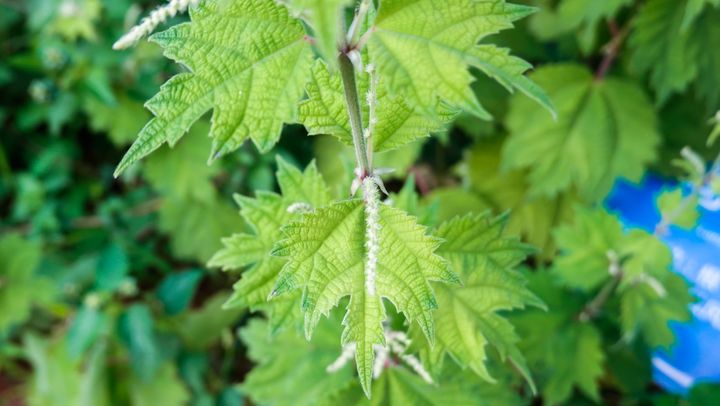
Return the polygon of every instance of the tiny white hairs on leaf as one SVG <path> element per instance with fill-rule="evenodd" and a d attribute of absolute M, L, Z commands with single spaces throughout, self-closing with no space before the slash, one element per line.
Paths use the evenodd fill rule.
<path fill-rule="evenodd" d="M 380 246 L 380 239 L 379 235 L 380 229 L 380 203 L 377 185 L 373 177 L 369 176 L 363 180 L 363 194 L 365 202 L 366 247 L 367 255 L 365 267 L 365 283 L 367 292 L 370 296 L 374 296 L 376 292 L 376 277 L 378 257 Z"/>
<path fill-rule="evenodd" d="M 352 361 L 355 355 L 356 349 L 355 343 L 351 343 L 343 347 L 343 350 L 340 356 L 331 364 L 326 367 L 326 372 L 331 373 L 335 373 L 341 369 L 351 361 Z"/>
<path fill-rule="evenodd" d="M 139 40 L 152 33 L 158 26 L 177 14 L 184 12 L 191 6 L 196 6 L 200 0 L 170 0 L 166 5 L 159 7 L 153 11 L 137 25 L 132 28 L 124 35 L 113 44 L 113 49 L 118 50 L 126 49 L 135 45 Z"/>
<path fill-rule="evenodd" d="M 298 214 L 310 213 L 314 210 L 311 205 L 305 202 L 295 202 L 290 205 L 287 209 L 287 213 Z"/>

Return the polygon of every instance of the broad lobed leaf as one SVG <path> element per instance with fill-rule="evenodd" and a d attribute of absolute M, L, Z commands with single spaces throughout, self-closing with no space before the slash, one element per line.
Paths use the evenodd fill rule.
<path fill-rule="evenodd" d="M 297 304 L 297 297 L 293 295 L 287 298 L 279 298 L 268 303 L 267 299 L 271 292 L 277 277 L 286 261 L 280 258 L 270 256 L 273 246 L 281 237 L 280 229 L 300 214 L 289 212 L 291 205 L 304 204 L 311 208 L 322 207 L 331 201 L 326 185 L 313 162 L 302 172 L 279 157 L 277 177 L 281 191 L 280 195 L 268 192 L 258 192 L 255 198 L 236 196 L 243 217 L 251 229 L 251 233 L 238 233 L 223 240 L 224 248 L 216 253 L 210 261 L 208 266 L 217 267 L 227 271 L 244 269 L 242 278 L 234 285 L 234 292 L 224 307 L 245 307 L 266 309 L 269 313 L 271 325 L 275 330 L 293 317 Z"/>
<path fill-rule="evenodd" d="M 594 201 L 606 195 L 616 177 L 623 177 L 638 181 L 644 172 L 645 166 L 655 159 L 660 137 L 657 131 L 656 117 L 651 104 L 640 88 L 632 81 L 610 78 L 598 82 L 587 69 L 579 65 L 563 64 L 545 67 L 535 72 L 532 76 L 551 96 L 557 105 L 560 118 L 555 122 L 533 104 L 522 98 L 513 98 L 506 122 L 511 134 L 503 152 L 503 166 L 508 169 L 529 169 L 530 193 L 537 195 L 554 196 L 563 191 L 577 189 L 581 196 L 587 200 Z"/>
<path fill-rule="evenodd" d="M 434 337 L 432 311 L 438 306 L 428 281 L 457 282 L 457 276 L 447 268 L 446 262 L 434 252 L 440 243 L 437 239 L 427 236 L 425 228 L 417 224 L 414 219 L 401 211 L 381 204 L 379 234 L 380 247 L 377 259 L 376 293 L 371 295 L 365 287 L 366 250 L 366 225 L 364 205 L 359 199 L 335 203 L 303 216 L 301 220 L 288 225 L 283 230 L 285 237 L 276 247 L 274 254 L 288 259 L 278 278 L 273 296 L 297 289 L 303 289 L 302 307 L 305 314 L 306 335 L 310 337 L 315 326 L 323 314 L 327 315 L 344 297 L 351 296 L 344 322 L 343 344 L 355 343 L 357 368 L 363 388 L 369 395 L 374 355 L 373 344 L 384 344 L 384 330 L 382 324 L 385 314 L 382 298 L 388 298 L 409 322 L 416 321 L 428 339 L 432 341 Z"/>
<path fill-rule="evenodd" d="M 502 30 L 511 28 L 513 22 L 530 14 L 534 9 L 523 6 L 509 4 L 502 0 L 488 1 L 462 0 L 384 0 L 378 12 L 372 36 L 368 45 L 371 58 L 391 94 L 400 96 L 412 106 L 432 116 L 438 98 L 452 107 L 470 112 L 481 118 L 489 119 L 490 115 L 479 103 L 469 86 L 473 79 L 468 67 L 475 67 L 497 80 L 510 90 L 518 89 L 534 99 L 549 110 L 553 111 L 552 104 L 543 92 L 521 74 L 530 67 L 526 63 L 491 45 L 478 45 L 479 41 Z"/>
<path fill-rule="evenodd" d="M 178 25 L 151 38 L 163 47 L 166 55 L 187 67 L 191 72 L 175 75 L 146 106 L 156 115 L 144 128 L 117 168 L 116 175 L 163 144 L 174 145 L 197 119 L 210 110 L 214 110 L 210 135 L 213 139 L 211 159 L 235 150 L 250 137 L 261 151 L 268 151 L 279 138 L 283 123 L 295 121 L 297 108 L 312 61 L 312 52 L 299 22 L 291 17 L 285 8 L 270 0 L 237 0 L 221 6 L 216 2 L 206 0 L 191 10 L 191 22 Z"/>
<path fill-rule="evenodd" d="M 437 327 L 437 341 L 434 347 L 425 347 L 424 354 L 428 363 L 436 365 L 442 361 L 444 353 L 449 354 L 462 367 L 469 367 L 482 378 L 491 382 L 495 381 L 486 368 L 486 348 L 489 343 L 496 349 L 503 361 L 508 359 L 519 368 L 535 390 L 525 362 L 516 345 L 519 340 L 512 325 L 497 312 L 524 308 L 528 305 L 544 309 L 544 304 L 525 287 L 525 278 L 513 269 L 533 250 L 515 238 L 505 237 L 507 216 L 493 217 L 487 213 L 482 215 L 469 215 L 455 218 L 439 226 L 434 235 L 444 240 L 437 252 L 448 261 L 451 267 L 461 278 L 463 284 L 459 286 L 436 285 L 435 290 L 440 310 L 434 314 Z"/>

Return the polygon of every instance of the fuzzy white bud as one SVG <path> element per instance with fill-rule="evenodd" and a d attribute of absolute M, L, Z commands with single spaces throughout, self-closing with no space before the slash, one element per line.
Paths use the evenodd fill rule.
<path fill-rule="evenodd" d="M 292 203 L 287 209 L 287 212 L 293 214 L 302 214 L 309 213 L 313 212 L 313 208 L 310 204 L 303 202 L 294 202 L 296 203 Z"/>

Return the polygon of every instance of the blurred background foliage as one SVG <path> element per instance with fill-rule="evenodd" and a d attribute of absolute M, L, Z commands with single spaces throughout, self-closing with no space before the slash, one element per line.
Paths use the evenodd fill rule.
<path fill-rule="evenodd" d="M 130 51 L 112 52 L 111 43 L 160 1 L 98 0 L 1 0 L 0 5 L 0 399 L 2 405 L 242 405 L 248 392 L 260 403 L 293 404 L 293 398 L 280 400 L 259 368 L 245 386 L 237 386 L 259 360 L 252 347 L 263 340 L 264 322 L 254 319 L 239 337 L 237 329 L 248 324 L 249 315 L 240 310 L 220 310 L 238 276 L 207 268 L 206 263 L 221 246 L 221 238 L 246 228 L 231 197 L 235 193 L 251 195 L 258 190 L 275 190 L 275 154 L 302 167 L 316 157 L 319 168 L 335 191 L 346 191 L 351 180 L 352 153 L 329 136 L 308 138 L 302 126 L 288 126 L 273 154 L 260 155 L 251 144 L 207 167 L 209 119 L 199 123 L 172 151 L 162 149 L 116 181 L 112 170 L 151 114 L 142 106 L 165 80 L 182 69 L 162 57 L 159 47 L 144 41 Z M 625 126 L 624 116 L 567 91 L 571 84 L 623 101 L 637 120 L 627 124 L 630 132 L 647 134 L 648 140 L 616 154 L 638 167 L 597 168 L 585 178 L 548 181 L 560 171 L 543 172 L 539 157 L 528 160 L 536 128 L 562 133 L 535 107 L 478 74 L 474 89 L 495 118 L 493 123 L 462 115 L 445 134 L 378 156 L 377 166 L 396 169 L 387 185 L 398 192 L 408 178 L 421 198 L 410 204 L 432 208 L 438 221 L 470 211 L 511 212 L 509 228 L 540 249 L 527 265 L 540 269 L 551 263 L 556 251 L 552 230 L 573 220 L 576 205 L 593 206 L 602 200 L 618 175 L 640 180 L 646 162 L 653 171 L 675 178 L 680 172 L 669 163 L 688 145 L 708 160 L 718 153 L 707 145 L 708 121 L 720 107 L 720 52 L 713 51 L 720 42 L 720 6 L 716 0 L 526 0 L 541 11 L 494 38 L 540 69 L 534 75 L 557 105 L 561 115 L 588 117 L 584 125 L 622 139 L 616 128 L 602 129 L 609 120 Z M 549 392 L 557 403 L 581 404 L 604 401 L 616 404 L 705 404 L 719 393 L 713 386 L 701 386 L 683 401 L 658 389 L 650 382 L 649 343 L 639 342 L 617 348 L 618 325 L 602 321 L 586 338 L 602 351 L 612 351 L 607 370 L 588 372 L 591 381 L 600 376 L 600 391 L 586 388 L 578 371 L 560 392 Z M 590 295 L 564 290 L 542 271 L 531 275 L 531 287 L 549 304 L 552 315 L 572 314 Z M 568 159 L 563 170 L 573 171 L 579 157 L 558 146 L 547 159 Z M 491 405 L 523 400 L 478 386 Z M 528 357 L 541 385 L 543 364 L 551 362 L 529 348 Z M 520 330 L 529 325 L 528 340 L 533 338 L 534 314 L 518 315 Z M 281 344 L 302 350 L 304 343 L 287 336 Z M 394 379 L 411 379 L 398 370 Z M 603 144 L 580 147 L 603 150 Z"/>

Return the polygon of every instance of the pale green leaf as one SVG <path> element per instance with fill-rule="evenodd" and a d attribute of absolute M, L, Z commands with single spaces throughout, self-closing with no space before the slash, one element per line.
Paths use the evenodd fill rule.
<path fill-rule="evenodd" d="M 294 205 L 305 205 L 311 210 L 324 206 L 331 201 L 328 189 L 315 164 L 311 163 L 303 172 L 279 158 L 277 177 L 282 195 L 269 192 L 257 192 L 255 198 L 236 196 L 243 218 L 252 229 L 252 233 L 239 233 L 223 239 L 224 248 L 217 252 L 209 262 L 209 266 L 221 268 L 225 270 L 238 270 L 246 268 L 241 279 L 234 285 L 234 293 L 225 304 L 225 308 L 246 307 L 253 309 L 263 308 L 270 313 L 270 319 L 274 329 L 284 323 L 296 311 L 297 297 L 280 298 L 268 303 L 267 298 L 271 292 L 277 277 L 286 261 L 280 258 L 270 256 L 273 246 L 281 236 L 280 229 L 292 220 L 298 218 L 299 214 L 289 212 L 289 208 Z"/>
<path fill-rule="evenodd" d="M 373 294 L 366 289 L 365 278 L 366 256 L 366 221 L 363 201 L 351 200 L 336 203 L 303 216 L 301 220 L 284 227 L 285 238 L 276 247 L 275 254 L 289 259 L 278 279 L 273 296 L 297 289 L 303 289 L 302 307 L 305 314 L 305 325 L 308 338 L 323 314 L 327 315 L 343 297 L 350 296 L 342 339 L 343 344 L 355 343 L 357 368 L 363 388 L 369 395 L 374 355 L 373 344 L 384 344 L 384 330 L 382 324 L 386 314 L 381 298 L 387 298 L 411 322 L 416 321 L 429 340 L 434 338 L 432 311 L 438 306 L 428 281 L 457 282 L 457 277 L 449 270 L 443 259 L 434 253 L 440 241 L 426 235 L 424 227 L 418 225 L 415 220 L 397 209 L 384 205 L 379 207 L 379 248 L 376 271 L 376 290 Z"/>
<path fill-rule="evenodd" d="M 533 9 L 523 6 L 508 4 L 501 0 L 485 2 L 470 0 L 384 0 L 375 19 L 374 31 L 368 45 L 371 59 L 391 94 L 400 96 L 412 106 L 432 115 L 438 98 L 454 108 L 468 111 L 482 118 L 489 119 L 490 115 L 479 103 L 469 86 L 473 80 L 469 67 L 476 67 L 511 90 L 519 89 L 551 111 L 553 107 L 543 92 L 522 75 L 529 65 L 491 45 L 478 45 L 479 41 L 502 30 L 511 28 L 513 22 L 530 14 Z"/>
<path fill-rule="evenodd" d="M 175 75 L 146 106 L 156 115 L 144 128 L 117 168 L 116 175 L 163 144 L 174 145 L 198 118 L 210 110 L 214 110 L 210 135 L 213 139 L 211 159 L 237 149 L 249 137 L 261 151 L 268 151 L 279 138 L 283 123 L 295 120 L 297 107 L 312 61 L 312 52 L 300 23 L 289 16 L 287 10 L 271 0 L 237 0 L 221 7 L 217 2 L 205 1 L 190 10 L 191 22 L 178 25 L 166 31 L 154 35 L 150 38 L 163 47 L 167 56 L 186 66 L 191 72 Z"/>
<path fill-rule="evenodd" d="M 544 307 L 543 303 L 525 287 L 525 278 L 513 269 L 526 258 L 531 249 L 514 238 L 506 237 L 504 233 L 507 217 L 493 217 L 487 214 L 459 217 L 440 225 L 435 235 L 445 241 L 436 252 L 448 261 L 451 267 L 462 279 L 462 286 L 437 285 L 435 290 L 440 311 L 434 313 L 437 327 L 435 348 L 425 350 L 437 353 L 447 352 L 461 366 L 470 368 L 486 381 L 494 382 L 486 368 L 486 346 L 490 343 L 498 352 L 502 360 L 508 359 L 521 368 L 523 374 L 533 386 L 524 360 L 515 345 L 519 340 L 512 325 L 496 312 L 525 308 L 527 306 Z"/>

